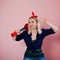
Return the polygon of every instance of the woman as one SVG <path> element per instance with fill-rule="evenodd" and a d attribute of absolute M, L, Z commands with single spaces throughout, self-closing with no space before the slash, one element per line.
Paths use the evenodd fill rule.
<path fill-rule="evenodd" d="M 13 37 L 16 41 L 21 41 L 19 40 L 24 39 L 24 40 L 26 44 L 27 48 L 24 55 L 24 59 L 22 60 L 46 60 L 46 59 L 44 55 L 44 54 L 41 49 L 43 40 L 45 37 L 51 34 L 53 34 L 57 31 L 57 27 L 48 22 L 46 19 L 42 19 L 44 20 L 42 21 L 50 27 L 49 29 L 41 29 L 39 25 L 38 19 L 36 15 L 35 16 L 33 12 L 31 17 L 29 17 L 28 22 L 28 32 L 27 30 L 22 32 L 20 31 L 16 31 L 17 35 Z"/>

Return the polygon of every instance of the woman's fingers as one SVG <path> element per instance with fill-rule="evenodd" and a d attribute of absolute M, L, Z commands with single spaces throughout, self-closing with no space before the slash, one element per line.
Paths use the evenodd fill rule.
<path fill-rule="evenodd" d="M 46 24 L 47 23 L 47 19 L 45 17 L 44 19 L 43 17 L 42 22 Z"/>
<path fill-rule="evenodd" d="M 14 31 L 18 32 L 17 33 L 18 36 L 20 34 L 20 30 L 18 29 Z"/>

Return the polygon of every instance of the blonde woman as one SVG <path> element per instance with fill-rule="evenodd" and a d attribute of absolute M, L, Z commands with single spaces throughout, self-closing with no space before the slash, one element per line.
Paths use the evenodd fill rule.
<path fill-rule="evenodd" d="M 27 48 L 24 55 L 24 59 L 22 60 L 46 60 L 45 56 L 44 55 L 44 54 L 41 49 L 43 41 L 43 39 L 47 36 L 51 34 L 53 34 L 57 31 L 57 27 L 48 22 L 46 19 L 43 19 L 44 23 L 48 25 L 50 28 L 48 29 L 41 29 L 39 24 L 38 19 L 36 15 L 35 16 L 33 12 L 32 15 L 32 16 L 28 18 L 28 31 L 22 31 L 24 32 L 18 31 L 20 32 L 16 31 L 17 33 L 18 34 L 14 37 L 13 37 L 16 41 L 20 41 L 21 39 L 25 39 L 24 40 L 26 44 Z"/>

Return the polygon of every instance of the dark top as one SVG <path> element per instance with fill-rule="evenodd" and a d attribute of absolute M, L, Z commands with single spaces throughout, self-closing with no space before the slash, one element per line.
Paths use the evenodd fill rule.
<path fill-rule="evenodd" d="M 36 37 L 38 38 L 33 43 L 31 38 L 31 34 L 30 35 L 27 33 L 27 31 L 24 31 L 23 33 L 20 34 L 20 35 L 17 35 L 17 37 L 16 37 L 16 41 L 20 41 L 21 39 L 24 39 L 25 42 L 27 47 L 27 49 L 25 53 L 25 57 L 28 57 L 28 55 L 31 57 L 33 57 L 36 56 L 36 50 L 38 50 L 38 52 L 39 54 L 37 56 L 41 56 L 41 52 L 42 52 L 41 48 L 43 40 L 45 38 L 45 36 L 50 35 L 50 34 L 54 34 L 55 33 L 51 27 L 50 29 L 41 29 L 42 30 L 42 33 L 41 34 L 37 33 L 37 36 Z M 33 53 L 33 51 L 35 51 L 35 53 Z M 35 54 L 34 56 L 31 56 L 32 55 Z M 29 52 L 31 55 L 29 55 Z M 31 53 L 33 53 L 33 54 L 31 54 Z M 27 53 L 28 52 L 28 54 Z M 32 52 L 31 51 L 32 51 Z M 31 52 L 31 53 L 30 52 Z M 40 53 L 39 53 L 40 52 Z M 42 55 L 43 55 L 43 54 Z"/>

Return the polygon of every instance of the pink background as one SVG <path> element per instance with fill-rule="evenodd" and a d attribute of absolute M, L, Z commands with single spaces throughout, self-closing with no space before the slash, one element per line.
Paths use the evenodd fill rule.
<path fill-rule="evenodd" d="M 42 47 L 43 51 L 44 52 L 47 59 L 48 60 L 60 60 L 60 38 L 59 34 L 60 36 L 60 30 L 59 32 L 60 28 L 60 0 L 0 0 L 0 60 L 23 60 L 23 56 L 26 49 L 26 46 L 23 40 L 22 40 L 18 42 L 17 41 L 13 41 L 11 35 L 10 36 L 11 32 L 12 32 L 17 29 L 18 29 L 22 28 L 27 21 L 28 17 L 32 16 L 31 15 L 31 12 L 33 11 L 40 17 L 38 18 L 42 17 L 46 17 L 48 21 L 52 22 L 51 23 L 56 25 L 59 29 L 56 34 L 52 35 L 50 35 L 44 39 Z"/>

